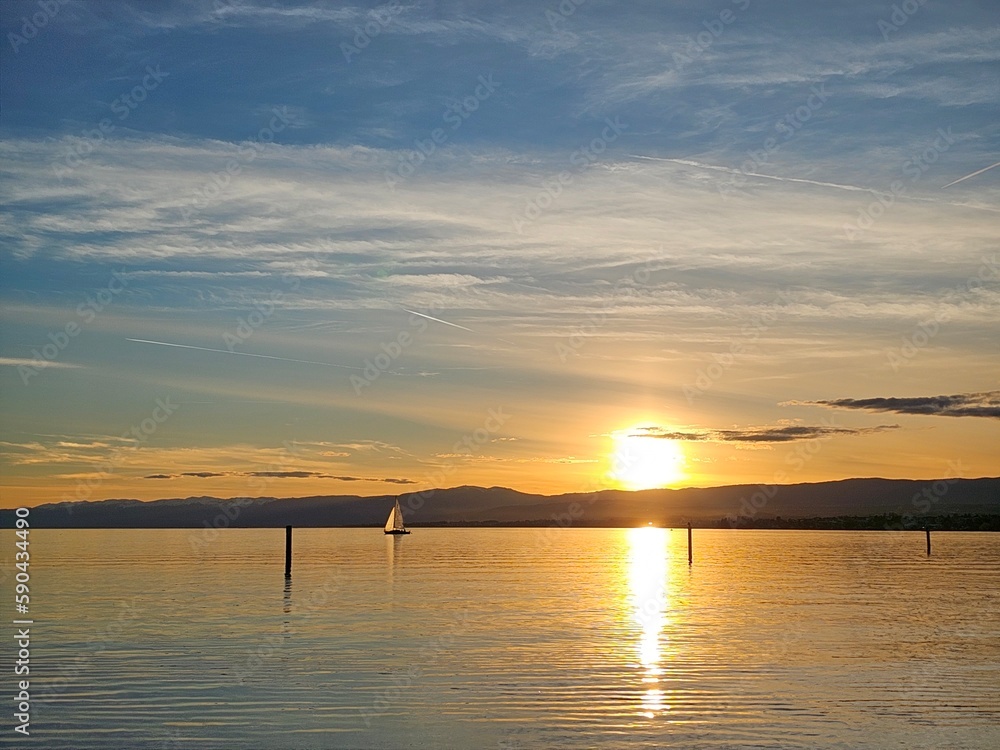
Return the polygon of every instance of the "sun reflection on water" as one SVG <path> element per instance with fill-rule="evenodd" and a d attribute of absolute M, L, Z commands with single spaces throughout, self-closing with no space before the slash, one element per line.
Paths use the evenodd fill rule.
<path fill-rule="evenodd" d="M 647 527 L 630 530 L 628 535 L 629 547 L 629 593 L 634 622 L 642 630 L 636 647 L 639 665 L 643 672 L 641 680 L 644 687 L 641 702 L 640 715 L 650 718 L 669 710 L 660 682 L 664 671 L 660 665 L 663 655 L 661 648 L 662 633 L 667 621 L 667 591 L 666 587 L 668 562 L 667 533 L 665 529 Z"/>

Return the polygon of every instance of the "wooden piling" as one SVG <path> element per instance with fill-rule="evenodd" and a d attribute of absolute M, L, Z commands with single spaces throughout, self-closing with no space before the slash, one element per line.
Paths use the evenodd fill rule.
<path fill-rule="evenodd" d="M 292 553 L 292 526 L 289 525 L 285 527 L 285 578 L 291 578 Z"/>
<path fill-rule="evenodd" d="M 693 560 L 692 551 L 692 527 L 691 522 L 688 522 L 687 527 L 688 556 L 688 562 L 690 566 Z"/>
<path fill-rule="evenodd" d="M 924 527 L 926 538 L 926 552 L 927 556 L 931 556 L 931 535 L 929 527 Z"/>

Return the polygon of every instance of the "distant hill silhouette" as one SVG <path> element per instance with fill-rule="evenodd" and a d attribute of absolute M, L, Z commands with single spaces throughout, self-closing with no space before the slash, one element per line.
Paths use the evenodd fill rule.
<path fill-rule="evenodd" d="M 975 479 L 919 480 L 853 479 L 817 483 L 769 486 L 753 485 L 635 491 L 612 490 L 551 496 L 523 493 L 507 488 L 465 486 L 398 495 L 407 524 L 467 524 L 609 526 L 644 524 L 679 525 L 691 521 L 698 526 L 774 526 L 776 516 L 786 520 L 889 515 L 905 526 L 919 525 L 921 517 L 939 517 L 951 514 L 1000 515 L 1000 478 Z M 390 511 L 394 496 L 333 495 L 292 498 L 233 498 L 195 497 L 149 501 L 128 499 L 46 504 L 31 509 L 31 528 L 142 528 L 271 527 L 289 525 L 304 527 L 354 526 L 381 526 Z M 0 510 L 0 526 L 14 527 L 13 510 Z"/>

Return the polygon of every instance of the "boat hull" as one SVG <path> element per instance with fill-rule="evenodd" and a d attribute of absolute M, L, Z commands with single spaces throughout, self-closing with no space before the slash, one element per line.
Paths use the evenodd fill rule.
<path fill-rule="evenodd" d="M 406 530 L 387 530 L 383 533 L 389 535 L 401 535 L 410 534 L 410 531 Z"/>

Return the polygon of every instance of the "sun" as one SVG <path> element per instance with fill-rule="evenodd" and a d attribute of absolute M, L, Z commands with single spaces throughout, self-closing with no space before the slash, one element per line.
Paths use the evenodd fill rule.
<path fill-rule="evenodd" d="M 685 456 L 679 442 L 669 439 L 643 435 L 640 428 L 634 427 L 612 433 L 613 447 L 610 476 L 623 488 L 637 490 L 665 487 L 678 482 L 684 475 Z"/>

